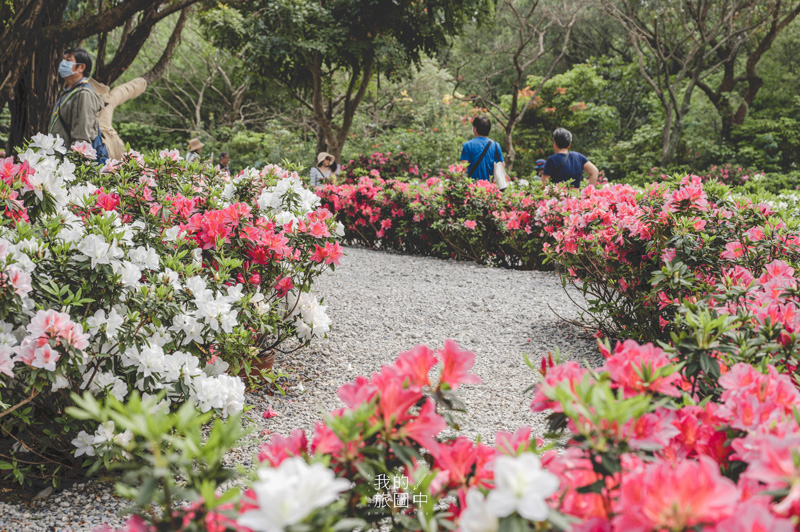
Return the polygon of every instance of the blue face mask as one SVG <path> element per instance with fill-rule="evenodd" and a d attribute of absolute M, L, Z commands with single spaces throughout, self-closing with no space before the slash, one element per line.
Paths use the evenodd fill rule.
<path fill-rule="evenodd" d="M 74 74 L 73 69 L 76 64 L 77 63 L 63 59 L 59 65 L 59 75 L 63 78 L 69 77 Z"/>

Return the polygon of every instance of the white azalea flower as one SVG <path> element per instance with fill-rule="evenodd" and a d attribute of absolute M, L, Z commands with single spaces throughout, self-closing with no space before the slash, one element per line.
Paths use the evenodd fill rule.
<path fill-rule="evenodd" d="M 114 421 L 109 420 L 99 425 L 95 433 L 93 443 L 96 445 L 101 445 L 113 441 L 115 434 L 115 425 Z"/>
<path fill-rule="evenodd" d="M 133 437 L 133 433 L 129 430 L 124 431 L 124 432 L 117 434 L 113 438 L 113 442 L 117 445 L 121 447 L 127 447 Z"/>
<path fill-rule="evenodd" d="M 102 235 L 94 234 L 87 234 L 78 245 L 78 249 L 82 254 L 83 260 L 91 260 L 91 268 L 95 268 L 99 264 L 111 265 L 112 261 L 120 258 L 125 254 L 117 247 L 116 242 L 108 243 Z"/>
<path fill-rule="evenodd" d="M 181 228 L 178 226 L 174 226 L 164 231 L 163 240 L 166 242 L 172 242 L 182 237 L 185 233 L 185 231 L 181 231 Z"/>
<path fill-rule="evenodd" d="M 203 332 L 204 327 L 193 314 L 180 314 L 174 317 L 172 328 L 170 326 L 170 330 L 178 332 L 183 332 L 185 336 L 182 342 L 182 345 L 187 345 L 193 342 L 203 343 L 204 339 Z"/>
<path fill-rule="evenodd" d="M 141 270 L 147 269 L 157 271 L 159 268 L 159 258 L 157 252 L 152 248 L 148 246 L 139 246 L 129 252 L 129 260 Z"/>
<path fill-rule="evenodd" d="M 285 460 L 276 468 L 263 468 L 258 471 L 259 480 L 252 485 L 258 508 L 246 511 L 237 519 L 239 524 L 256 532 L 281 532 L 288 526 L 299 523 L 314 510 L 329 505 L 337 499 L 341 493 L 350 487 L 350 482 L 344 479 L 337 479 L 332 471 L 319 463 L 309 465 L 301 457 L 293 457 Z"/>
<path fill-rule="evenodd" d="M 199 276 L 195 275 L 185 280 L 185 286 L 191 293 L 196 294 L 200 294 L 206 289 L 207 285 L 205 280 Z"/>
<path fill-rule="evenodd" d="M 94 441 L 94 437 L 85 431 L 80 431 L 75 439 L 74 438 L 71 442 L 76 448 L 75 456 L 76 458 L 82 455 L 91 456 L 95 456 Z"/>
<path fill-rule="evenodd" d="M 70 381 L 59 373 L 55 374 L 56 379 L 50 390 L 54 392 L 59 390 L 68 388 L 70 385 Z"/>
<path fill-rule="evenodd" d="M 494 463 L 494 473 L 495 489 L 490 492 L 487 501 L 487 506 L 490 512 L 498 517 L 506 517 L 515 512 L 524 518 L 533 521 L 543 521 L 547 519 L 549 508 L 545 500 L 557 490 L 559 482 L 556 476 L 542 469 L 539 457 L 532 453 L 524 453 L 517 457 L 499 456 Z"/>
<path fill-rule="evenodd" d="M 497 532 L 499 529 L 499 521 L 497 517 L 490 512 L 483 494 L 476 488 L 472 488 L 467 492 L 466 499 L 466 508 L 461 514 L 459 518 L 459 532 Z"/>

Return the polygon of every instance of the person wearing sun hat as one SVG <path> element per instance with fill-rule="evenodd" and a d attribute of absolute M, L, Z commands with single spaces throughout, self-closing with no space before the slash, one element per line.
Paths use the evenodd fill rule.
<path fill-rule="evenodd" d="M 535 163 L 535 171 L 538 177 L 541 178 L 546 162 L 544 159 L 537 159 Z"/>
<path fill-rule="evenodd" d="M 204 145 L 198 138 L 194 138 L 189 141 L 188 148 L 188 152 L 185 158 L 186 162 L 189 163 L 200 160 L 200 152 Z"/>
<path fill-rule="evenodd" d="M 334 180 L 335 176 L 339 169 L 335 162 L 335 156 L 325 152 L 320 152 L 317 156 L 317 162 L 316 166 L 311 168 L 310 175 L 310 184 L 313 189 L 321 185 L 328 180 Z"/>

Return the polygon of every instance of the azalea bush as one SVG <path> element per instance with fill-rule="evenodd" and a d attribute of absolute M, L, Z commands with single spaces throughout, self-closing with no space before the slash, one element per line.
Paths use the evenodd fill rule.
<path fill-rule="evenodd" d="M 404 152 L 388 153 L 376 152 L 369 154 L 361 154 L 342 165 L 342 174 L 345 183 L 351 184 L 357 182 L 363 176 L 380 177 L 384 179 L 399 179 L 405 176 L 411 177 L 420 176 L 419 167 L 411 161 L 410 155 Z"/>
<path fill-rule="evenodd" d="M 0 192 L 6 208 L 0 221 L 0 264 L 2 268 L 0 372 L 0 466 L 7 478 L 22 483 L 40 482 L 79 471 L 83 457 L 102 454 L 110 442 L 131 436 L 90 421 L 73 419 L 64 412 L 72 403 L 69 392 L 89 392 L 98 397 L 112 396 L 123 402 L 133 389 L 147 398 L 160 394 L 158 408 L 169 409 L 187 401 L 224 417 L 243 411 L 245 384 L 236 374 L 247 374 L 251 364 L 280 350 L 294 350 L 327 333 L 330 323 L 322 304 L 310 290 L 314 280 L 325 268 L 334 267 L 342 253 L 334 234 L 338 227 L 327 210 L 318 208 L 318 198 L 302 186 L 298 175 L 270 166 L 261 171 L 248 169 L 230 179 L 210 167 L 186 164 L 175 151 L 148 157 L 129 151 L 122 161 L 108 161 L 104 166 L 94 165 L 92 147 L 79 142 L 68 150 L 59 137 L 37 135 L 19 157 L 0 160 Z"/>
<path fill-rule="evenodd" d="M 579 197 L 552 198 L 539 204 L 536 216 L 547 223 L 545 229 L 554 239 L 554 245 L 546 244 L 548 258 L 561 264 L 586 295 L 591 313 L 585 317 L 608 335 L 639 339 L 668 339 L 680 304 L 686 299 L 696 301 L 719 290 L 718 286 L 731 271 L 744 267 L 757 277 L 766 265 L 780 259 L 794 266 L 800 258 L 800 243 L 796 221 L 778 219 L 768 205 L 754 202 L 743 196 L 733 197 L 726 186 L 705 185 L 695 176 L 687 176 L 673 186 L 655 184 L 641 192 L 628 185 L 611 185 L 601 189 L 585 188 Z"/>
<path fill-rule="evenodd" d="M 695 172 L 702 182 L 715 181 L 733 187 L 738 187 L 746 185 L 752 182 L 756 182 L 764 178 L 764 172 L 753 169 L 727 163 L 708 167 L 704 172 Z M 635 178 L 623 180 L 628 184 L 646 186 L 653 183 L 671 181 L 675 175 L 685 175 L 689 173 L 693 173 L 690 167 L 678 167 L 669 169 L 654 167 L 648 171 Z"/>
<path fill-rule="evenodd" d="M 671 351 L 629 340 L 615 344 L 599 344 L 606 362 L 594 371 L 573 362 L 559 364 L 545 356 L 530 408 L 535 412 L 550 411 L 551 443 L 533 436 L 530 426 L 495 434 L 493 445 L 460 437 L 444 437 L 442 430 L 453 424 L 450 412 L 459 405 L 456 391 L 463 384 L 478 384 L 481 379 L 470 373 L 475 356 L 448 340 L 439 352 L 419 345 L 368 378 L 362 376 L 338 389 L 344 406 L 328 414 L 317 424 L 312 437 L 297 429 L 289 436 L 273 435 L 260 449 L 257 469 L 244 491 L 200 491 L 195 473 L 188 474 L 188 505 L 153 515 L 140 503 L 125 530 L 203 530 L 251 532 L 317 530 L 461 530 L 469 532 L 512 530 L 611 531 L 793 531 L 800 513 L 800 497 L 797 489 L 800 424 L 796 411 L 800 395 L 795 383 L 770 364 L 752 365 L 739 362 L 727 368 L 719 381 L 722 392 L 716 400 L 698 401 Z M 120 488 L 130 496 L 142 493 L 136 486 L 156 474 L 151 472 Z M 210 459 L 207 486 L 218 486 L 218 473 Z M 128 424 L 119 410 L 104 415 Z M 127 441 L 119 450 L 135 451 L 137 444 Z M 149 472 L 150 466 L 130 466 L 134 470 Z"/>
<path fill-rule="evenodd" d="M 224 456 L 244 435 L 241 425 L 241 413 L 212 421 L 212 412 L 201 413 L 190 403 L 185 403 L 174 412 L 164 412 L 157 408 L 158 396 L 143 400 L 134 390 L 124 404 L 111 396 L 99 400 L 87 392 L 83 397 L 73 394 L 74 406 L 68 407 L 68 413 L 76 419 L 92 420 L 111 431 L 124 430 L 129 437 L 110 441 L 103 456 L 95 458 L 93 468 L 107 467 L 117 474 L 115 488 L 118 495 L 132 501 L 127 528 L 131 531 L 220 531 L 224 522 L 234 522 L 220 513 L 220 509 L 231 508 L 240 495 L 238 488 L 230 488 L 222 496 L 218 491 L 222 484 L 236 477 L 237 470 L 224 467 Z M 109 527 L 101 527 L 101 531 L 107 532 Z"/>
<path fill-rule="evenodd" d="M 507 229 L 525 226 L 519 222 L 510 220 L 507 215 L 524 210 L 532 212 L 538 200 L 545 196 L 540 184 L 516 179 L 509 188 L 502 192 L 489 181 L 473 181 L 464 177 L 461 166 L 453 166 L 445 174 L 423 180 L 403 181 L 389 179 L 362 177 L 357 184 L 327 185 L 316 189 L 324 204 L 344 226 L 344 241 L 409 253 L 470 260 L 480 263 L 515 268 L 543 268 L 541 252 L 544 242 L 539 236 L 547 236 L 540 230 L 533 231 L 528 227 L 523 237 Z M 563 186 L 549 188 L 567 193 Z"/>
<path fill-rule="evenodd" d="M 382 529 L 400 531 L 449 529 L 474 530 L 523 529 L 530 523 L 540 523 L 538 528 L 566 529 L 566 522 L 559 512 L 549 509 L 546 501 L 558 488 L 557 476 L 544 470 L 539 455 L 543 450 L 529 427 L 497 434 L 494 445 L 473 442 L 463 437 L 444 439 L 441 431 L 453 423 L 450 413 L 461 405 L 455 392 L 464 384 L 479 384 L 481 379 L 470 372 L 476 355 L 462 350 L 449 339 L 439 352 L 422 345 L 399 355 L 395 363 L 383 367 L 370 378 L 361 377 L 340 387 L 339 395 L 345 406 L 328 414 L 317 424 L 312 437 L 297 429 L 288 437 L 273 435 L 260 449 L 256 474 L 238 501 L 223 506 L 231 496 L 209 494 L 198 503 L 193 502 L 185 509 L 154 516 L 141 507 L 124 530 L 236 530 L 242 532 L 297 530 L 333 531 Z"/>
<path fill-rule="evenodd" d="M 559 478 L 559 488 L 549 501 L 557 510 L 584 521 L 572 530 L 612 531 L 709 530 L 718 531 L 795 530 L 800 508 L 797 486 L 797 442 L 800 435 L 800 420 L 796 416 L 800 393 L 789 376 L 780 374 L 773 365 L 761 364 L 759 368 L 739 362 L 727 368 L 719 381 L 722 391 L 717 401 L 699 401 L 688 392 L 692 385 L 681 376 L 670 353 L 650 344 L 642 345 L 628 339 L 611 350 L 607 344 L 601 347 L 607 362 L 594 372 L 572 362 L 555 366 L 545 362 L 542 372 L 545 380 L 537 386 L 532 406 L 535 411 L 550 410 L 553 427 L 562 427 L 569 439 L 565 453 L 549 453 L 543 460 L 545 467 Z"/>

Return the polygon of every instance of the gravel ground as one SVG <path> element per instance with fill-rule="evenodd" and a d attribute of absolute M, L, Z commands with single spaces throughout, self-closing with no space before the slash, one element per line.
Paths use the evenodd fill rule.
<path fill-rule="evenodd" d="M 310 433 L 323 412 L 342 406 L 335 392 L 340 385 L 360 375 L 368 375 L 394 360 L 398 353 L 422 343 L 439 349 L 448 337 L 477 354 L 474 372 L 482 377 L 483 384 L 460 388 L 468 413 L 461 417 L 462 434 L 491 441 L 495 432 L 531 425 L 540 433 L 544 432 L 544 416 L 529 412 L 530 395 L 522 392 L 535 381 L 535 373 L 524 364 L 524 353 L 536 362 L 549 351 L 560 351 L 563 358 L 599 363 L 595 341 L 583 330 L 556 317 L 574 318 L 576 311 L 554 273 L 515 271 L 488 268 L 469 263 L 399 255 L 349 247 L 339 269 L 320 278 L 315 289 L 324 298 L 334 325 L 328 339 L 318 341 L 305 351 L 277 358 L 276 368 L 290 375 L 286 380 L 286 396 L 272 395 L 263 390 L 249 394 L 249 403 L 254 407 L 250 416 L 257 429 L 244 446 L 229 453 L 229 462 L 248 466 L 267 432 L 286 434 L 298 427 Z M 123 520 L 115 515 L 127 502 L 114 497 L 111 485 L 89 481 L 27 505 L 0 504 L 0 531 L 91 531 L 103 521 L 119 527 Z M 260 415 L 270 406 L 280 415 L 267 421 Z"/>

